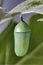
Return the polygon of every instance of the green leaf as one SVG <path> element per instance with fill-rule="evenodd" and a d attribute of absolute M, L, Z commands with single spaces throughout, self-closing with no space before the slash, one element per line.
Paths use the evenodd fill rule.
<path fill-rule="evenodd" d="M 31 42 L 31 48 L 36 48 L 32 45 L 35 43 L 35 46 L 42 42 L 43 40 L 43 29 L 42 31 L 43 27 L 43 20 L 42 22 L 38 21 L 37 20 L 41 18 L 43 18 L 43 15 L 39 14 L 36 14 L 31 17 L 29 25 L 30 25 L 32 34 L 31 35 L 31 39 L 30 44 Z M 34 40 L 34 43 L 33 42 Z M 32 50 L 33 49 L 31 49 L 31 50 Z"/>

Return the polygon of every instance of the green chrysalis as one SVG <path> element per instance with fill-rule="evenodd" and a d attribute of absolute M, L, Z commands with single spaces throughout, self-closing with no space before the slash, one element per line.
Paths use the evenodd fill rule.
<path fill-rule="evenodd" d="M 22 16 L 21 18 L 21 22 L 18 22 L 20 23 L 16 25 L 14 32 L 14 36 L 15 44 L 15 48 L 14 49 L 17 56 L 24 56 L 27 52 L 29 47 L 29 43 L 30 35 L 31 31 L 28 25 L 24 22 Z"/>

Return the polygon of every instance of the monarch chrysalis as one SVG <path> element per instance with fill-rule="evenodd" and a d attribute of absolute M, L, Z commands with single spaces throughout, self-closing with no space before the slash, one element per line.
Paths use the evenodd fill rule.
<path fill-rule="evenodd" d="M 31 31 L 28 25 L 23 21 L 22 17 L 20 18 L 22 19 L 20 23 L 19 21 L 19 24 L 17 24 L 14 31 L 14 35 L 15 45 L 14 44 L 15 48 L 14 49 L 17 56 L 24 56 L 27 52 L 29 47 L 29 43 L 30 35 Z"/>

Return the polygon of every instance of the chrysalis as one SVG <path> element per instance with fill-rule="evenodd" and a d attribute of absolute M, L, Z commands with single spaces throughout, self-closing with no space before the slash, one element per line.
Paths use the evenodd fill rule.
<path fill-rule="evenodd" d="M 17 24 L 14 31 L 14 35 L 15 45 L 14 44 L 15 48 L 14 49 L 17 56 L 23 56 L 27 53 L 29 46 L 29 42 L 31 30 L 28 25 L 24 22 L 22 16 L 21 18 L 21 22 L 20 20 L 19 24 Z"/>

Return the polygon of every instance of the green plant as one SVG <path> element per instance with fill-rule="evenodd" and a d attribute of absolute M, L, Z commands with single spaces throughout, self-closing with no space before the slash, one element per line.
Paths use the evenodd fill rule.
<path fill-rule="evenodd" d="M 14 8 L 9 12 L 5 14 L 4 15 L 4 16 L 1 20 L 0 25 L 5 22 L 5 21 L 9 19 L 10 20 L 11 19 L 12 20 L 10 24 L 9 25 L 1 35 L 0 33 L 0 64 L 6 65 L 6 64 L 10 65 L 8 64 L 18 65 L 23 64 L 21 65 L 30 64 L 32 65 L 33 64 L 37 65 L 38 63 L 39 65 L 43 64 L 43 20 L 41 21 L 39 21 L 37 20 L 43 18 L 43 0 L 41 0 L 40 1 L 39 5 L 36 5 L 36 2 L 33 6 L 32 4 L 34 1 L 37 2 L 40 0 L 36 0 L 37 1 L 33 0 L 35 1 L 29 0 L 31 1 L 28 0 L 24 2 Z M 15 19 L 15 16 L 20 16 L 27 13 L 31 13 L 29 12 L 34 12 L 39 13 L 31 17 L 29 25 L 32 31 L 31 34 L 30 43 L 29 41 L 30 47 L 28 51 L 27 55 L 26 55 L 23 57 L 19 57 L 15 55 L 14 48 L 14 29 L 16 25 L 13 21 L 12 18 L 13 20 L 13 16 Z M 20 10 L 20 8 L 21 8 L 21 9 Z"/>

